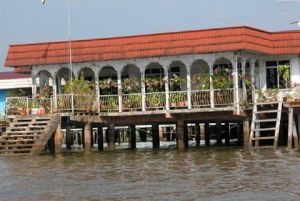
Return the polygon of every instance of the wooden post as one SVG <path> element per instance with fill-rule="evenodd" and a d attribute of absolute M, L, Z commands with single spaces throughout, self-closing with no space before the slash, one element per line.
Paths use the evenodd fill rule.
<path fill-rule="evenodd" d="M 67 125 L 66 128 L 66 147 L 69 151 L 70 150 L 72 145 L 73 145 L 73 138 L 71 130 L 71 126 L 69 125 Z"/>
<path fill-rule="evenodd" d="M 59 123 L 56 130 L 54 135 L 55 147 L 55 154 L 57 154 L 61 153 L 62 141 L 61 125 L 61 123 Z"/>
<path fill-rule="evenodd" d="M 136 147 L 136 129 L 135 125 L 130 125 L 130 144 L 131 146 L 130 147 L 131 149 L 135 149 Z"/>
<path fill-rule="evenodd" d="M 102 126 L 98 126 L 97 128 L 98 138 L 98 151 L 100 151 L 104 149 L 103 142 L 103 130 Z"/>
<path fill-rule="evenodd" d="M 237 129 L 238 139 L 238 145 L 242 145 L 242 139 L 243 127 L 242 123 L 239 122 L 237 125 Z M 247 126 L 249 127 L 249 125 Z M 248 129 L 249 132 L 249 128 Z"/>
<path fill-rule="evenodd" d="M 210 146 L 210 128 L 209 123 L 205 123 L 205 144 L 206 146 Z"/>
<path fill-rule="evenodd" d="M 153 146 L 154 150 L 156 148 L 160 148 L 159 133 L 159 125 L 157 124 L 153 124 L 152 127 L 152 138 Z"/>
<path fill-rule="evenodd" d="M 221 123 L 222 122 L 218 121 L 216 123 L 216 127 L 217 133 L 216 131 L 217 137 L 217 146 L 221 146 L 222 144 L 222 140 L 221 131 L 222 133 Z"/>
<path fill-rule="evenodd" d="M 244 147 L 249 147 L 250 145 L 250 130 L 249 123 L 249 119 L 245 119 L 243 122 L 243 135 Z"/>
<path fill-rule="evenodd" d="M 198 121 L 195 125 L 195 133 L 196 137 L 195 138 L 196 142 L 196 146 L 199 147 L 200 145 L 200 139 L 201 141 L 200 132 L 201 134 L 199 122 Z"/>
<path fill-rule="evenodd" d="M 296 125 L 294 120 L 293 122 L 293 137 L 294 145 L 295 149 L 299 149 L 299 141 Z"/>
<path fill-rule="evenodd" d="M 164 136 L 164 128 L 163 127 L 159 127 L 159 137 L 160 141 L 162 141 Z"/>
<path fill-rule="evenodd" d="M 115 127 L 114 129 L 115 125 L 114 122 L 111 122 L 108 127 L 108 135 L 109 141 L 108 146 L 109 150 L 114 150 L 115 148 Z"/>
<path fill-rule="evenodd" d="M 294 108 L 290 107 L 288 109 L 288 147 L 290 150 L 293 146 L 292 144 L 293 138 L 293 123 L 294 119 L 293 114 L 293 109 Z"/>
<path fill-rule="evenodd" d="M 91 124 L 92 123 L 89 122 L 85 123 L 84 128 L 84 148 L 87 152 L 91 147 L 91 131 L 92 129 Z"/>
<path fill-rule="evenodd" d="M 189 147 L 189 142 L 188 144 L 189 139 L 188 130 L 188 125 L 184 123 L 184 147 L 187 148 Z"/>
<path fill-rule="evenodd" d="M 185 133 L 184 125 L 184 121 L 182 120 L 178 120 L 177 123 L 176 127 L 177 141 L 177 145 L 178 149 L 184 149 L 185 147 L 184 133 Z"/>
<path fill-rule="evenodd" d="M 229 122 L 225 122 L 225 142 L 226 146 L 230 146 L 230 129 Z"/>

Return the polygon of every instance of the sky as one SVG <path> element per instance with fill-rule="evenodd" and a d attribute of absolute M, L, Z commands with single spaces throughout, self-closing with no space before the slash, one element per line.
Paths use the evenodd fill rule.
<path fill-rule="evenodd" d="M 268 31 L 278 31 L 283 30 L 300 29 L 295 25 L 291 25 L 290 22 L 300 19 L 300 2 L 279 2 L 275 0 L 70 0 L 71 24 L 71 40 L 110 37 L 143 34 L 189 30 L 213 28 L 245 25 L 250 26 Z M 47 0 L 46 5 L 42 6 L 41 0 L 0 0 L 0 71 L 6 71 L 10 69 L 3 67 L 9 44 L 20 44 L 68 40 L 67 7 L 67 0 Z"/>

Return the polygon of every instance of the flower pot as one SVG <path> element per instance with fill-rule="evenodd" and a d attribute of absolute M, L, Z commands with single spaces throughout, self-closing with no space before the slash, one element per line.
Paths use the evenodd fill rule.
<path fill-rule="evenodd" d="M 42 116 L 46 114 L 46 112 L 45 108 L 39 108 L 39 115 L 43 115 Z"/>
<path fill-rule="evenodd" d="M 39 113 L 39 108 L 31 108 L 31 114 L 34 115 L 38 115 Z"/>

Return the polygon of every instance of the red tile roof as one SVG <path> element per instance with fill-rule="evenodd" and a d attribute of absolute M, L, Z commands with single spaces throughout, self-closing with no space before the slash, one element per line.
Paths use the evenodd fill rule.
<path fill-rule="evenodd" d="M 73 62 L 83 62 L 113 60 L 150 57 L 159 56 L 168 56 L 203 53 L 234 51 L 244 50 L 258 52 L 258 53 L 279 55 L 284 54 L 300 54 L 300 31 L 269 32 L 245 26 L 233 27 L 212 29 L 178 32 L 143 35 L 98 39 L 72 41 L 72 54 Z M 67 40 L 62 42 L 53 42 L 32 44 L 12 45 L 9 48 L 5 63 L 6 67 L 18 67 L 53 64 L 60 64 L 69 62 L 68 44 Z"/>
<path fill-rule="evenodd" d="M 0 72 L 0 80 L 15 79 L 25 78 L 29 78 L 32 76 L 29 74 L 24 74 L 12 72 Z"/>

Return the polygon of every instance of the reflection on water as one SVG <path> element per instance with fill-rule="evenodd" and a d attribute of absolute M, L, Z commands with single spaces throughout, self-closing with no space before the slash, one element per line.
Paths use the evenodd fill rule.
<path fill-rule="evenodd" d="M 137 151 L 123 150 L 114 152 L 68 153 L 57 156 L 48 155 L 33 157 L 0 157 L 0 200 L 100 200 L 235 200 L 300 200 L 300 152 L 288 152 L 284 150 L 262 150 L 250 152 L 235 148 L 216 148 L 210 149 L 202 148 L 200 149 L 190 149 L 184 152 L 179 152 L 175 150 L 141 150 Z"/>

